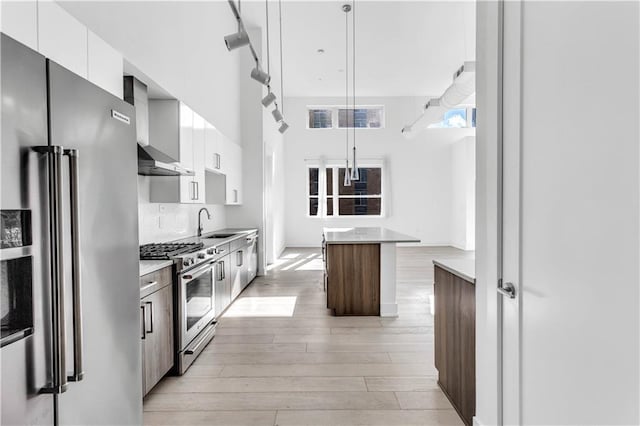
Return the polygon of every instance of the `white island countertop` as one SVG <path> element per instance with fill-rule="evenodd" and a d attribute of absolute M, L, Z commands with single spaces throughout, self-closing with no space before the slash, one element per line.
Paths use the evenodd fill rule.
<path fill-rule="evenodd" d="M 417 243 L 421 241 L 414 237 L 396 232 L 382 227 L 353 227 L 351 228 L 324 228 L 324 235 L 327 244 L 355 244 L 378 243 Z"/>
<path fill-rule="evenodd" d="M 433 264 L 440 267 L 469 282 L 475 285 L 475 259 L 471 258 L 465 258 L 463 259 L 459 258 L 457 259 L 441 259 L 433 260 Z"/>

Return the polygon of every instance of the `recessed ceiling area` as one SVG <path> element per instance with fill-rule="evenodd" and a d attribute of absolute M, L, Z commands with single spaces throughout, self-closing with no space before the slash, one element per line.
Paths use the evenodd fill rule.
<path fill-rule="evenodd" d="M 475 60 L 475 1 L 373 1 L 359 0 L 355 2 L 356 30 L 356 96 L 438 96 L 450 85 L 454 71 L 465 61 Z M 151 50 L 147 55 L 154 55 L 154 38 L 165 47 L 178 45 L 165 40 L 198 40 L 192 49 L 166 50 L 166 72 L 175 72 L 181 67 L 189 66 L 200 71 L 190 71 L 185 83 L 202 88 L 213 88 L 224 83 L 214 79 L 217 68 L 231 66 L 223 63 L 237 61 L 237 54 L 224 55 L 222 37 L 234 28 L 234 20 L 225 0 L 196 2 L 175 2 L 157 1 L 135 2 L 61 2 L 66 9 L 109 40 L 117 40 L 116 47 L 122 47 L 125 54 L 131 49 L 139 50 L 146 45 Z M 310 1 L 286 1 L 282 2 L 283 66 L 285 96 L 343 96 L 345 84 L 345 17 L 342 7 L 343 1 L 326 0 Z M 279 39 L 278 2 L 274 0 L 269 2 L 271 70 L 275 86 L 279 87 Z M 248 27 L 265 28 L 265 2 L 244 0 L 241 4 L 242 17 Z M 184 86 L 175 95 L 186 95 L 189 89 Z M 208 52 L 217 54 L 216 58 L 206 58 Z"/>
<path fill-rule="evenodd" d="M 475 2 L 467 1 L 362 1 L 355 2 L 356 30 L 356 88 L 358 96 L 439 96 L 451 83 L 453 74 L 463 62 L 475 60 Z M 345 15 L 341 7 L 344 1 L 284 1 L 282 5 L 283 47 L 283 67 L 285 94 L 289 96 L 343 96 L 345 84 Z M 264 28 L 265 14 L 265 2 L 243 2 L 243 18 L 247 23 Z M 277 2 L 272 2 L 269 6 L 272 65 L 278 61 L 278 27 Z M 353 23 L 349 15 L 349 27 Z"/>

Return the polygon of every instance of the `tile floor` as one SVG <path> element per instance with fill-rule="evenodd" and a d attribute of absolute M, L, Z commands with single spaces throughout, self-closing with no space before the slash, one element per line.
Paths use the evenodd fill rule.
<path fill-rule="evenodd" d="M 359 317 L 331 317 L 325 306 L 322 278 L 322 261 L 319 249 L 287 249 L 266 276 L 256 278 L 227 311 L 219 323 L 216 337 L 183 377 L 166 377 L 147 397 L 144 404 L 144 423 L 150 425 L 415 425 L 462 425 L 461 421 L 437 385 L 433 357 L 433 317 L 431 313 L 433 270 L 431 260 L 435 258 L 468 257 L 474 254 L 447 247 L 421 248 L 398 248 L 397 265 L 399 318 Z"/>

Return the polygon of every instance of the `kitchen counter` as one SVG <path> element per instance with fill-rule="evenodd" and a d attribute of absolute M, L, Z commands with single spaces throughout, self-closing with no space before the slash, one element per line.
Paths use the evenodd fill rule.
<path fill-rule="evenodd" d="M 173 265 L 173 260 L 139 260 L 139 276 L 141 277 L 148 274 L 152 273 L 165 267 Z"/>
<path fill-rule="evenodd" d="M 324 228 L 325 239 L 327 244 L 358 244 L 381 243 L 419 243 L 419 239 L 384 228 L 380 227 L 357 227 L 353 228 Z"/>
<path fill-rule="evenodd" d="M 353 228 L 324 228 L 324 243 L 325 283 L 327 290 L 327 307 L 333 310 L 334 315 L 372 315 L 384 317 L 398 317 L 396 286 L 396 243 L 419 243 L 419 239 L 381 227 L 355 227 Z"/>
<path fill-rule="evenodd" d="M 475 259 L 437 259 L 433 260 L 433 264 L 475 285 Z"/>
<path fill-rule="evenodd" d="M 219 230 L 206 232 L 200 237 L 197 236 L 184 238 L 177 240 L 174 242 L 191 243 L 203 243 L 205 247 L 215 246 L 228 243 L 235 240 L 246 236 L 252 233 L 258 232 L 258 228 L 226 228 Z M 217 235 L 220 234 L 235 234 L 228 237 L 222 238 L 214 238 L 213 235 Z"/>

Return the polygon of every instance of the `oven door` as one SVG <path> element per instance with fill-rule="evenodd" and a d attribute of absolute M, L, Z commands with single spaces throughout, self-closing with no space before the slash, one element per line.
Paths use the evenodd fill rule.
<path fill-rule="evenodd" d="M 214 319 L 215 311 L 213 266 L 212 262 L 205 265 L 180 274 L 179 300 L 181 311 L 179 315 L 180 322 L 179 326 L 181 347 L 183 349 Z"/>

